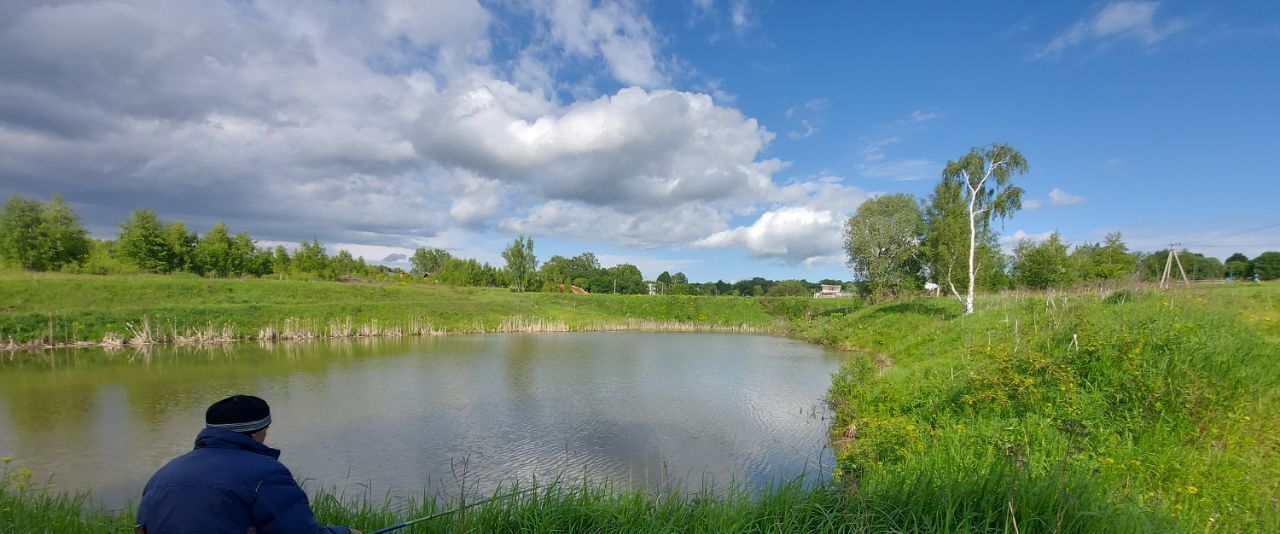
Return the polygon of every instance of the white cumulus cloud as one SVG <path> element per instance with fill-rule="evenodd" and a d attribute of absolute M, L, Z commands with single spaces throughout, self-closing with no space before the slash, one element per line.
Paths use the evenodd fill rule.
<path fill-rule="evenodd" d="M 756 159 L 773 135 L 733 108 L 719 106 L 707 95 L 665 90 L 624 89 L 614 94 L 560 108 L 501 81 L 487 80 L 448 91 L 423 115 L 415 145 L 421 154 L 443 164 L 462 167 L 509 182 L 536 186 L 546 198 L 577 201 L 632 212 L 674 202 L 712 202 L 729 198 L 754 199 L 771 186 L 771 174 L 782 166 L 779 161 Z"/>
<path fill-rule="evenodd" d="M 1052 204 L 1056 206 L 1064 206 L 1078 204 L 1084 201 L 1084 197 L 1070 194 L 1060 188 L 1054 187 L 1049 194 L 1049 198 Z"/>
<path fill-rule="evenodd" d="M 1161 23 L 1156 21 L 1156 13 L 1161 4 L 1157 1 L 1117 1 L 1107 4 L 1091 17 L 1076 23 L 1057 36 L 1036 53 L 1035 59 L 1050 58 L 1058 56 L 1068 49 L 1092 41 L 1104 42 L 1123 39 L 1135 41 L 1145 46 L 1150 46 L 1186 28 L 1186 22 L 1180 19 L 1169 19 Z"/>
<path fill-rule="evenodd" d="M 1054 232 L 1050 231 L 1035 233 L 1029 233 L 1022 229 L 1019 229 L 1011 234 L 1001 236 L 998 241 L 1006 251 L 1011 250 L 1017 245 L 1023 241 L 1038 242 L 1048 239 Z"/>
<path fill-rule="evenodd" d="M 751 256 L 758 258 L 775 258 L 791 264 L 818 261 L 827 261 L 830 257 L 838 256 L 841 245 L 841 226 L 844 220 L 835 212 L 802 207 L 789 207 L 764 212 L 754 223 L 748 226 L 721 231 L 694 242 L 692 246 L 702 248 L 745 247 Z"/>

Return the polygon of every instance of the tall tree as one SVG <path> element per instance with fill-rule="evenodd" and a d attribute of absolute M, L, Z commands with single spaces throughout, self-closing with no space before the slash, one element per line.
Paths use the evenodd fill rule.
<path fill-rule="evenodd" d="M 1044 289 L 1064 286 L 1073 281 L 1074 274 L 1067 250 L 1067 244 L 1062 241 L 1058 233 L 1054 232 L 1049 238 L 1037 243 L 1026 239 L 1020 242 L 1015 249 L 1012 270 L 1014 281 L 1018 286 L 1036 289 Z"/>
<path fill-rule="evenodd" d="M 531 284 L 537 269 L 537 260 L 533 250 L 533 241 L 531 237 L 520 235 L 508 248 L 503 251 L 502 255 L 506 261 L 506 270 L 517 291 L 525 291 Z"/>
<path fill-rule="evenodd" d="M 291 261 L 290 255 L 287 249 L 282 245 L 277 245 L 274 249 L 271 260 L 271 272 L 281 278 L 287 274 Z"/>
<path fill-rule="evenodd" d="M 45 245 L 42 247 L 46 253 L 46 269 L 60 269 L 65 265 L 82 262 L 89 252 L 89 243 L 87 235 L 78 215 L 66 204 L 60 195 L 55 194 L 43 210 L 42 227 L 39 233 Z"/>
<path fill-rule="evenodd" d="M 197 273 L 208 276 L 228 277 L 236 270 L 232 239 L 225 224 L 220 222 L 212 227 L 197 243 L 193 253 L 195 269 Z"/>
<path fill-rule="evenodd" d="M 966 203 L 968 220 L 968 287 L 963 301 L 965 315 L 973 313 L 977 267 L 977 255 L 980 237 L 984 231 L 988 230 L 993 216 L 1003 219 L 1012 215 L 1021 208 L 1021 197 L 1023 190 L 1012 183 L 1014 176 L 1025 174 L 1028 168 L 1027 162 L 1020 152 L 1006 144 L 993 144 L 985 148 L 974 147 L 969 153 L 957 160 L 949 161 L 943 171 L 942 181 L 956 181 L 963 187 L 962 192 Z"/>
<path fill-rule="evenodd" d="M 1262 253 L 1252 261 L 1255 274 L 1261 279 L 1266 280 L 1270 280 L 1280 278 L 1280 252 L 1274 251 L 1269 251 Z"/>
<path fill-rule="evenodd" d="M 421 247 L 416 249 L 410 261 L 413 266 L 411 272 L 416 276 L 420 277 L 425 274 L 434 274 L 443 266 L 444 262 L 453 257 L 451 253 L 443 249 L 437 248 L 425 248 Z"/>
<path fill-rule="evenodd" d="M 1114 232 L 1107 235 L 1104 243 L 1083 243 L 1076 246 L 1070 255 L 1075 273 L 1074 278 L 1083 281 L 1108 280 L 1117 280 L 1132 276 L 1136 266 L 1136 256 L 1128 251 L 1119 232 Z"/>
<path fill-rule="evenodd" d="M 54 195 L 48 204 L 14 195 L 5 205 L 0 214 L 0 257 L 24 268 L 34 270 L 55 270 L 67 265 L 79 263 L 88 255 L 90 244 L 85 230 L 77 214 L 65 203 L 60 195 Z"/>
<path fill-rule="evenodd" d="M 356 258 L 350 252 L 345 249 L 341 249 L 337 254 L 330 258 L 331 267 L 335 275 L 340 276 L 345 276 L 357 273 L 358 269 Z"/>
<path fill-rule="evenodd" d="M 291 261 L 291 267 L 295 272 L 315 274 L 322 278 L 332 278 L 332 273 L 329 268 L 326 248 L 316 239 L 309 241 L 303 241 L 295 251 Z"/>
<path fill-rule="evenodd" d="M 1238 252 L 1228 258 L 1224 263 L 1225 274 L 1237 278 L 1251 278 L 1254 274 L 1253 262 L 1246 256 L 1242 253 Z"/>
<path fill-rule="evenodd" d="M 247 232 L 241 231 L 231 238 L 231 273 L 236 276 L 249 274 L 253 274 L 254 268 L 254 258 L 257 252 L 257 248 L 256 243 Z"/>
<path fill-rule="evenodd" d="M 193 232 L 188 231 L 184 223 L 180 221 L 174 221 L 164 226 L 163 233 L 166 244 L 169 249 L 168 259 L 169 263 L 169 271 L 195 270 L 194 261 L 195 248 L 198 243 L 198 236 Z"/>
<path fill-rule="evenodd" d="M 145 209 L 137 209 L 132 212 L 122 224 L 117 246 L 121 258 L 144 270 L 154 272 L 170 272 L 173 264 L 169 244 L 165 238 L 163 227 L 156 213 Z"/>
<path fill-rule="evenodd" d="M 623 263 L 615 266 L 607 270 L 613 280 L 613 284 L 616 289 L 615 293 L 630 294 L 641 294 L 647 292 L 647 286 L 645 283 L 641 272 L 637 266 L 630 264 Z"/>
<path fill-rule="evenodd" d="M 0 255 L 7 261 L 27 269 L 39 269 L 42 263 L 39 247 L 38 230 L 42 222 L 42 207 L 38 200 L 24 198 L 14 194 L 5 204 L 3 212 L 0 216 Z"/>
<path fill-rule="evenodd" d="M 902 193 L 876 197 L 861 204 L 854 215 L 845 221 L 843 233 L 847 264 L 855 274 L 867 281 L 877 299 L 895 294 L 903 289 L 918 285 L 921 268 L 919 251 L 924 224 L 919 206 L 912 196 Z"/>

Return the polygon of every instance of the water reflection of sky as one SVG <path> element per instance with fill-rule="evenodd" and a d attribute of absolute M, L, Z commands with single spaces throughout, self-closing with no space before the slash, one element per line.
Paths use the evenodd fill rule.
<path fill-rule="evenodd" d="M 308 483 L 359 492 L 367 485 L 376 495 L 455 491 L 464 473 L 467 487 L 483 492 L 516 479 L 589 478 L 654 489 L 737 483 L 755 487 L 831 464 L 823 399 L 839 356 L 792 340 L 747 335 L 611 333 L 471 336 L 257 346 L 240 344 L 232 349 L 155 349 L 147 353 L 79 351 L 51 358 L 0 365 L 0 456 L 11 456 L 63 489 L 89 489 L 107 506 L 118 506 L 135 497 L 148 476 L 168 459 L 189 450 L 208 403 L 235 392 L 258 394 L 271 402 L 276 423 L 269 432 L 268 444 L 283 449 L 282 461 Z"/>

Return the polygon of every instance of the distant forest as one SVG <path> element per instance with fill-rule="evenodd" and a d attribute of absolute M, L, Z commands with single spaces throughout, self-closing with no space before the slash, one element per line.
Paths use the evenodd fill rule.
<path fill-rule="evenodd" d="M 530 238 L 519 237 L 504 253 L 508 265 L 496 266 L 468 258 L 460 258 L 440 248 L 418 248 L 410 258 L 411 270 L 371 263 L 343 249 L 332 255 L 318 240 L 305 241 L 291 249 L 282 246 L 262 247 L 246 232 L 233 233 L 220 222 L 201 235 L 187 228 L 182 221 L 162 221 L 154 211 L 138 208 L 123 221 L 115 240 L 89 238 L 78 214 L 57 194 L 48 203 L 15 195 L 4 204 L 0 217 L 0 264 L 8 268 L 90 274 L 185 273 L 208 277 L 267 277 L 309 280 L 390 280 L 481 287 L 514 287 L 524 290 L 571 291 L 574 286 L 593 293 L 646 294 L 652 285 L 657 293 L 682 295 L 809 296 L 822 284 L 837 285 L 852 293 L 866 293 L 865 282 L 747 279 L 734 282 L 691 282 L 685 274 L 664 272 L 646 281 L 637 267 L 627 263 L 603 268 L 594 253 L 586 252 L 570 258 L 556 255 L 539 264 Z M 1046 240 L 1020 243 L 1010 256 L 992 250 L 978 285 L 987 290 L 1018 288 L 1041 289 L 1101 281 L 1159 279 L 1169 252 L 1130 252 L 1118 233 L 1099 243 L 1067 244 L 1055 233 Z M 1184 250 L 1178 255 L 1188 276 L 1196 280 L 1259 278 L 1266 280 L 1280 278 L 1280 252 L 1266 252 L 1252 259 L 1236 252 L 1225 261 Z"/>

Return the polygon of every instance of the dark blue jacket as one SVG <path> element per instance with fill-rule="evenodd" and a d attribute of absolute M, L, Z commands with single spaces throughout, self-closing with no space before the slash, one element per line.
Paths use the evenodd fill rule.
<path fill-rule="evenodd" d="M 223 429 L 206 428 L 198 434 L 193 451 L 173 459 L 154 474 L 146 485 L 138 511 L 138 523 L 146 528 L 147 534 L 185 533 L 230 533 L 243 534 L 255 526 L 257 534 L 290 533 L 315 533 L 348 534 L 349 530 L 343 527 L 319 527 L 314 519 L 307 497 L 286 467 L 278 461 L 280 451 L 257 442 L 248 436 Z"/>

